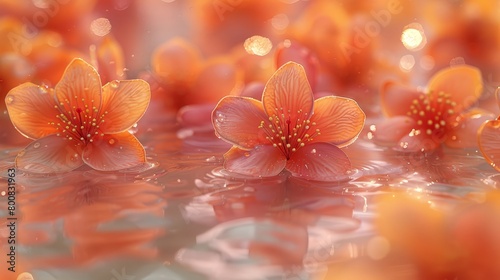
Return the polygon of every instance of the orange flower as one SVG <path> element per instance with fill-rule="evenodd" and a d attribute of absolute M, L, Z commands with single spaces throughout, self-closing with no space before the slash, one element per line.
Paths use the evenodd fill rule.
<path fill-rule="evenodd" d="M 85 163 L 96 170 L 109 171 L 131 167 L 145 162 L 145 151 L 139 141 L 127 130 L 137 122 L 147 109 L 150 98 L 149 86 L 145 81 L 135 80 L 111 81 L 102 87 L 99 75 L 91 65 L 81 59 L 74 59 L 66 69 L 60 82 L 52 89 L 29 83 L 21 84 L 10 91 L 5 98 L 9 115 L 16 129 L 27 138 L 37 139 L 19 153 L 16 159 L 17 168 L 34 173 L 67 172 L 77 168 Z"/>
<path fill-rule="evenodd" d="M 443 142 L 450 146 L 469 146 L 471 141 L 464 141 L 471 130 L 476 132 L 480 123 L 469 120 L 481 118 L 481 111 L 474 114 L 461 114 L 479 99 L 482 91 L 482 84 L 481 73 L 477 68 L 465 65 L 461 65 L 442 70 L 434 75 L 428 83 L 427 91 L 424 92 L 416 88 L 408 87 L 392 82 L 388 82 L 383 86 L 381 94 L 383 111 L 390 118 L 377 126 L 374 132 L 374 139 L 380 143 L 395 145 L 397 149 L 407 151 L 432 150 L 436 148 Z"/>
<path fill-rule="evenodd" d="M 350 160 L 340 148 L 348 145 L 356 139 L 364 125 L 365 115 L 355 101 L 347 98 L 328 96 L 315 101 L 303 67 L 299 63 L 289 62 L 278 69 L 267 83 L 262 96 L 262 102 L 249 97 L 227 96 L 222 99 L 212 113 L 212 120 L 217 136 L 234 145 L 224 156 L 225 160 L 224 167 L 230 171 L 248 175 L 275 176 L 285 168 L 295 176 L 319 180 L 329 180 L 347 172 L 350 167 Z"/>

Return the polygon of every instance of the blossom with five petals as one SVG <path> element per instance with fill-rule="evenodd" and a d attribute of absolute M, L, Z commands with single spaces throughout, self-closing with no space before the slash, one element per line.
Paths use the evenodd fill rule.
<path fill-rule="evenodd" d="M 61 80 L 53 89 L 27 82 L 12 89 L 5 98 L 8 112 L 14 126 L 24 136 L 35 140 L 20 152 L 16 158 L 16 168 L 35 173 L 65 172 L 78 168 L 84 163 L 97 170 L 108 171 L 128 168 L 145 162 L 145 151 L 140 142 L 127 131 L 140 119 L 147 109 L 150 99 L 149 85 L 143 80 L 132 80 L 112 81 L 102 86 L 100 76 L 94 68 L 82 59 L 77 58 L 72 61 L 66 69 Z"/>
<path fill-rule="evenodd" d="M 339 175 L 345 175 L 350 168 L 350 162 L 347 156 L 340 148 L 349 145 L 356 139 L 364 125 L 365 115 L 354 100 L 340 97 L 330 96 L 315 100 L 303 67 L 295 62 L 288 62 L 278 69 L 266 84 L 262 97 L 262 102 L 249 97 L 229 96 L 222 98 L 211 115 L 216 135 L 234 146 L 224 156 L 224 167 L 230 171 L 247 175 L 272 176 L 279 174 L 285 168 L 295 176 L 319 180 L 337 179 Z"/>
<path fill-rule="evenodd" d="M 466 65 L 460 65 L 441 70 L 431 78 L 425 91 L 391 82 L 387 82 L 382 89 L 381 95 L 383 112 L 390 118 L 376 126 L 373 132 L 374 140 L 379 143 L 392 145 L 397 149 L 407 151 L 432 150 L 438 147 L 441 143 L 445 143 L 449 146 L 456 147 L 468 146 L 476 143 L 476 139 L 470 140 L 470 135 L 475 135 L 483 113 L 478 110 L 471 113 L 465 111 L 478 100 L 482 92 L 482 79 L 479 69 Z"/>

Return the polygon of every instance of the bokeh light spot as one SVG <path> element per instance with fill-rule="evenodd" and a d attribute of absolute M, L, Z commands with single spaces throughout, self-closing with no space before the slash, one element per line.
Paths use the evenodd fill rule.
<path fill-rule="evenodd" d="M 98 36 L 104 36 L 110 33 L 111 29 L 111 25 L 110 21 L 106 18 L 98 18 L 91 22 L 91 26 L 90 26 L 92 33 L 93 33 Z"/>
<path fill-rule="evenodd" d="M 401 57 L 399 65 L 401 70 L 407 72 L 411 71 L 415 64 L 415 59 L 413 55 L 403 55 L 405 56 Z"/>
<path fill-rule="evenodd" d="M 261 56 L 263 56 L 267 54 L 271 51 L 272 47 L 272 43 L 271 42 L 268 38 L 260 36 L 253 36 L 247 39 L 246 39 L 244 43 L 244 47 L 247 52 L 247 53 L 256 55 Z"/>
<path fill-rule="evenodd" d="M 404 46 L 409 50 L 415 51 L 423 48 L 427 41 L 421 25 L 417 23 L 413 23 L 407 26 L 406 26 L 401 36 L 401 40 Z"/>

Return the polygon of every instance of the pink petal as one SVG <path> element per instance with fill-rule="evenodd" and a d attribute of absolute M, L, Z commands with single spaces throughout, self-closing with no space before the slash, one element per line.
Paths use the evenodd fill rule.
<path fill-rule="evenodd" d="M 262 98 L 262 102 L 266 113 L 269 117 L 279 120 L 281 127 L 286 126 L 287 121 L 291 121 L 291 127 L 295 127 L 298 121 L 309 119 L 313 109 L 313 94 L 306 76 L 304 68 L 300 65 L 294 62 L 288 62 L 281 67 L 275 72 L 266 85 L 264 91 Z"/>
<path fill-rule="evenodd" d="M 381 92 L 381 104 L 383 112 L 389 117 L 401 115 L 406 115 L 409 110 L 412 104 L 413 100 L 417 99 L 422 93 L 411 87 L 405 86 L 401 84 L 391 81 L 385 83 L 382 87 Z"/>
<path fill-rule="evenodd" d="M 442 70 L 435 74 L 429 82 L 428 88 L 432 94 L 438 94 L 441 92 L 451 95 L 451 99 L 458 104 L 454 108 L 454 112 L 458 113 L 469 107 L 476 102 L 481 95 L 483 87 L 482 84 L 482 78 L 481 73 L 478 68 L 466 65 L 459 65 L 461 66 L 456 66 Z"/>
<path fill-rule="evenodd" d="M 101 105 L 101 80 L 96 70 L 90 64 L 79 58 L 75 58 L 66 69 L 62 78 L 55 88 L 55 93 L 58 105 L 62 113 L 64 113 L 69 120 L 73 121 L 74 118 L 79 117 L 91 119 L 95 118 L 98 119 L 97 115 Z M 84 116 L 80 116 L 82 111 Z"/>
<path fill-rule="evenodd" d="M 213 111 L 216 106 L 215 104 L 200 104 L 196 105 L 191 105 L 185 106 L 180 109 L 177 114 L 177 121 L 181 124 L 185 126 L 203 126 L 207 125 L 207 124 L 211 126 L 211 115 Z"/>
<path fill-rule="evenodd" d="M 250 149 L 260 144 L 266 144 L 270 142 L 266 138 L 265 131 L 259 127 L 262 121 L 267 122 L 268 118 L 264 112 L 261 102 L 252 98 L 229 96 L 220 100 L 220 101 L 212 113 L 212 122 L 217 136 L 230 143 L 244 149 Z"/>
<path fill-rule="evenodd" d="M 500 172 L 500 120 L 493 120 L 485 122 L 479 129 L 478 134 L 479 147 L 481 151 L 487 162 Z"/>
<path fill-rule="evenodd" d="M 140 142 L 131 133 L 126 132 L 115 134 L 106 134 L 100 138 L 95 137 L 93 142 L 89 143 L 85 148 L 82 155 L 84 162 L 91 167 L 97 170 L 104 171 L 110 171 L 130 168 L 146 162 L 144 149 Z"/>
<path fill-rule="evenodd" d="M 224 167 L 229 171 L 246 175 L 268 177 L 278 175 L 284 168 L 286 164 L 286 159 L 280 150 L 270 145 L 260 145 L 249 151 L 244 150 L 234 147 L 224 154 L 224 160 L 225 158 Z"/>
<path fill-rule="evenodd" d="M 407 152 L 428 151 L 436 149 L 440 143 L 436 140 L 434 140 L 433 135 L 428 135 L 425 133 L 420 133 L 416 134 L 411 132 L 408 134 L 401 138 L 399 142 L 395 148 L 395 150 Z"/>
<path fill-rule="evenodd" d="M 249 97 L 259 100 L 263 97 L 262 96 L 265 86 L 263 83 L 259 82 L 254 82 L 250 83 L 245 86 L 240 94 L 240 96 Z"/>
<path fill-rule="evenodd" d="M 56 117 L 60 114 L 58 109 L 54 107 L 56 104 L 54 98 L 54 94 L 52 90 L 30 83 L 24 83 L 12 89 L 7 95 L 5 99 L 7 109 L 11 120 L 17 130 L 23 135 L 32 139 L 38 139 L 57 132 L 56 124 L 60 122 Z"/>
<path fill-rule="evenodd" d="M 315 142 L 325 142 L 334 144 L 340 147 L 346 146 L 353 142 L 356 139 L 363 128 L 365 120 L 365 114 L 354 100 L 347 98 L 331 96 L 318 99 L 314 103 L 314 113 L 309 121 L 311 121 L 310 126 L 313 131 L 318 131 L 319 129 L 320 134 L 313 137 Z M 312 134 L 315 132 L 311 132 L 308 134 Z"/>
<path fill-rule="evenodd" d="M 83 164 L 81 157 L 83 146 L 81 142 L 77 141 L 71 141 L 66 138 L 54 135 L 49 135 L 33 142 L 20 152 L 16 158 L 16 167 L 21 170 L 34 173 L 58 173 L 71 171 L 77 168 Z"/>
<path fill-rule="evenodd" d="M 100 130 L 106 133 L 111 134 L 125 131 L 134 125 L 144 114 L 150 102 L 151 94 L 149 84 L 143 80 L 138 79 L 134 80 L 112 81 L 103 86 L 102 92 L 102 108 L 100 112 L 105 122 L 100 124 Z"/>
<path fill-rule="evenodd" d="M 397 143 L 400 139 L 409 134 L 412 129 L 416 127 L 416 122 L 412 118 L 405 116 L 396 116 L 385 120 L 380 123 L 375 125 L 375 129 L 373 132 L 373 140 L 379 144 L 384 145 L 393 145 Z"/>
<path fill-rule="evenodd" d="M 343 151 L 335 145 L 327 143 L 312 143 L 297 150 L 288 161 L 285 168 L 290 171 L 293 176 L 305 178 L 306 179 L 322 181 L 337 180 L 340 178 L 345 178 L 347 173 L 351 168 L 351 164 L 349 159 Z"/>
<path fill-rule="evenodd" d="M 449 146 L 455 148 L 464 148 L 477 147 L 478 142 L 477 133 L 482 124 L 488 120 L 494 119 L 495 115 L 489 112 L 480 109 L 476 109 L 460 116 L 459 121 L 457 125 L 451 128 L 447 134 L 446 142 L 445 143 Z"/>

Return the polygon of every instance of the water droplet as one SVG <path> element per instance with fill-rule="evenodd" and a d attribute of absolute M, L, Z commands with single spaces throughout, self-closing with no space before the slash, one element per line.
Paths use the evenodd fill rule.
<path fill-rule="evenodd" d="M 316 149 L 312 149 L 310 153 L 315 154 L 317 152 Z"/>
<path fill-rule="evenodd" d="M 28 164 L 26 165 L 25 165 L 23 169 L 26 170 L 28 170 L 33 167 L 33 164 Z"/>
<path fill-rule="evenodd" d="M 36 149 L 40 147 L 40 143 L 34 143 L 33 147 Z"/>
<path fill-rule="evenodd" d="M 14 101 L 14 97 L 12 96 L 8 96 L 6 100 L 7 105 L 8 104 L 12 104 Z"/>
<path fill-rule="evenodd" d="M 116 140 L 112 138 L 111 139 L 110 138 L 108 142 L 111 146 L 112 145 L 116 143 Z"/>
<path fill-rule="evenodd" d="M 48 92 L 48 91 L 46 87 L 39 87 L 39 93 L 42 94 L 47 94 Z"/>
<path fill-rule="evenodd" d="M 76 161 L 77 160 L 79 155 L 75 153 L 75 155 L 74 153 L 70 159 L 72 161 Z"/>
<path fill-rule="evenodd" d="M 118 87 L 120 83 L 120 81 L 116 80 L 112 80 L 114 81 L 109 82 L 110 87 L 114 89 L 118 88 Z"/>

